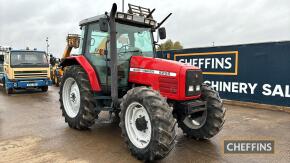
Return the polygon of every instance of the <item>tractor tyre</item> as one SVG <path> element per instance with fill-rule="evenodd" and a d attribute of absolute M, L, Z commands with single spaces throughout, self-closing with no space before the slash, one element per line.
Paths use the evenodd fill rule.
<path fill-rule="evenodd" d="M 96 111 L 97 101 L 93 98 L 93 94 L 87 74 L 82 67 L 77 65 L 73 65 L 66 68 L 60 88 L 59 95 L 60 93 L 60 108 L 64 117 L 66 122 L 68 123 L 69 127 L 80 130 L 88 129 L 90 127 L 95 123 L 95 119 L 97 119 L 99 112 Z"/>
<path fill-rule="evenodd" d="M 183 131 L 186 135 L 197 140 L 201 140 L 208 139 L 216 135 L 222 128 L 225 121 L 225 114 L 226 110 L 223 106 L 223 103 L 217 91 L 205 84 L 203 84 L 201 88 L 201 100 L 206 101 L 206 111 L 202 112 L 198 112 L 191 115 L 179 114 L 177 120 L 178 118 L 178 125 Z M 195 117 L 195 118 L 200 120 L 200 122 L 198 123 L 193 121 L 190 117 Z M 195 115 L 196 113 L 198 117 Z M 191 122 L 192 124 L 188 123 Z M 190 119 L 190 121 L 187 120 Z"/>
<path fill-rule="evenodd" d="M 47 92 L 48 90 L 48 86 L 44 86 L 42 87 L 41 88 L 42 93 L 43 92 Z"/>
<path fill-rule="evenodd" d="M 176 120 L 172 115 L 173 108 L 168 105 L 165 98 L 160 95 L 160 93 L 149 88 L 145 87 L 135 87 L 127 92 L 127 93 L 123 98 L 120 107 L 121 107 L 120 118 L 120 126 L 122 130 L 122 134 L 128 147 L 133 155 L 138 159 L 147 161 L 158 160 L 163 158 L 173 149 L 175 145 L 176 131 L 175 132 Z"/>

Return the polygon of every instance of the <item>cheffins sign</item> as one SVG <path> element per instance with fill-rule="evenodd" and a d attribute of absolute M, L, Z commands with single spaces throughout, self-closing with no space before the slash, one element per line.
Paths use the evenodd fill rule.
<path fill-rule="evenodd" d="M 204 82 L 210 84 L 215 90 L 219 91 L 221 98 L 226 99 L 251 102 L 266 104 L 285 106 L 290 107 L 290 74 L 289 76 L 290 68 L 289 64 L 290 62 L 290 41 L 282 41 L 278 42 L 257 43 L 234 45 L 193 48 L 159 52 L 158 52 L 156 57 L 174 60 L 192 65 L 201 68 L 204 73 Z"/>
<path fill-rule="evenodd" d="M 179 54 L 175 54 L 174 56 L 174 60 L 184 63 L 186 63 L 200 68 L 203 70 L 203 74 L 214 75 L 238 75 L 238 51 L 224 51 L 222 52 L 207 52 L 197 53 Z"/>

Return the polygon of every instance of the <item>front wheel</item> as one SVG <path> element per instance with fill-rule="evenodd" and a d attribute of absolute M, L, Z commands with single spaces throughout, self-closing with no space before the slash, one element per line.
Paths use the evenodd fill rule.
<path fill-rule="evenodd" d="M 43 92 L 47 92 L 48 90 L 48 86 L 44 86 L 42 87 L 41 88 L 42 93 Z"/>
<path fill-rule="evenodd" d="M 6 92 L 9 96 L 9 94 L 13 94 L 14 90 L 15 89 L 10 88 L 5 90 L 7 91 Z"/>
<path fill-rule="evenodd" d="M 164 158 L 174 147 L 176 134 L 175 129 L 176 121 L 173 117 L 172 112 L 173 109 L 169 106 L 164 98 L 157 92 L 149 88 L 145 87 L 137 87 L 128 91 L 128 93 L 124 96 L 121 104 L 120 121 L 120 126 L 122 129 L 122 135 L 129 148 L 134 156 L 141 160 L 156 160 Z"/>
<path fill-rule="evenodd" d="M 183 131 L 185 133 L 190 137 L 196 139 L 208 139 L 216 135 L 222 128 L 225 121 L 225 108 L 223 107 L 223 103 L 219 96 L 218 92 L 209 86 L 204 84 L 201 88 L 202 93 L 201 96 L 201 100 L 207 101 L 206 102 L 206 110 L 194 113 L 192 115 L 180 114 L 178 116 L 178 125 Z"/>
<path fill-rule="evenodd" d="M 14 89 L 12 88 L 6 88 L 6 85 L 4 80 L 3 82 L 3 90 L 4 90 L 7 95 L 8 93 L 8 95 L 13 93 Z"/>

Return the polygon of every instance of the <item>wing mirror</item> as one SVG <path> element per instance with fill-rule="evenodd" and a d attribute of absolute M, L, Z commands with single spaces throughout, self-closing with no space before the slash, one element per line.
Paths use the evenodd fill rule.
<path fill-rule="evenodd" d="M 158 29 L 158 33 L 161 40 L 165 39 L 166 37 L 166 29 L 163 27 L 162 27 Z"/>
<path fill-rule="evenodd" d="M 100 17 L 99 22 L 100 31 L 104 32 L 108 32 L 109 28 L 108 30 L 109 26 L 108 28 L 108 23 L 107 18 L 101 18 Z"/>

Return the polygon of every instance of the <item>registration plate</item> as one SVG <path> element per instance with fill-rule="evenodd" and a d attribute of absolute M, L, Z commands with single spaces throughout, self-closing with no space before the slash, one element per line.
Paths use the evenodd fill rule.
<path fill-rule="evenodd" d="M 28 83 L 27 86 L 37 86 L 37 83 Z"/>

